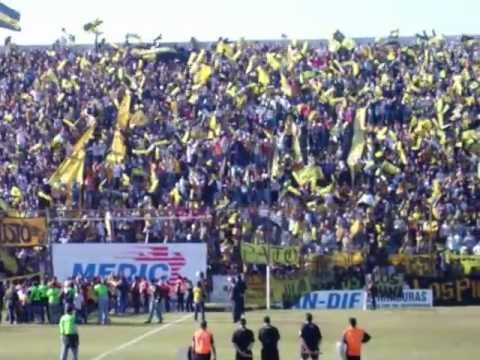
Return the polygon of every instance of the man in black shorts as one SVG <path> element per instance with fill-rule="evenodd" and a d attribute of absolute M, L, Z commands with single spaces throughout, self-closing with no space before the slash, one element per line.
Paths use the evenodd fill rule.
<path fill-rule="evenodd" d="M 261 360 L 279 360 L 278 343 L 280 339 L 280 335 L 278 329 L 271 325 L 269 316 L 265 316 L 264 321 L 264 325 L 259 331 L 259 340 L 262 344 L 261 356 Z"/>
<path fill-rule="evenodd" d="M 307 359 L 315 360 L 319 359 L 320 350 L 319 349 L 322 338 L 321 332 L 318 326 L 313 322 L 313 318 L 312 314 L 308 313 L 306 315 L 306 322 L 303 324 L 299 334 L 300 340 L 300 356 L 302 360 L 309 360 Z"/>
<path fill-rule="evenodd" d="M 240 328 L 234 332 L 232 338 L 232 342 L 234 345 L 236 352 L 235 360 L 252 360 L 253 356 L 251 349 L 254 343 L 254 333 L 250 329 L 246 328 L 246 323 L 247 323 L 245 318 L 240 318 Z"/>

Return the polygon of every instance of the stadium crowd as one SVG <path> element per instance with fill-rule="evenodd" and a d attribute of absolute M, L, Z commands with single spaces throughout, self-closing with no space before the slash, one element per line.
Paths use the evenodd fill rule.
<path fill-rule="evenodd" d="M 395 36 L 359 46 L 338 31 L 329 43 L 309 47 L 308 42 L 263 43 L 221 40 L 201 50 L 194 41 L 191 48 L 143 48 L 102 43 L 91 50 L 57 45 L 50 50 L 9 47 L 0 55 L 0 182 L 3 210 L 21 215 L 49 211 L 52 242 L 144 242 L 207 241 L 212 258 L 231 265 L 238 258 L 241 241 L 270 242 L 283 245 L 301 245 L 306 252 L 323 254 L 337 250 L 421 254 L 437 249 L 480 254 L 480 137 L 479 133 L 480 47 L 475 39 L 448 41 L 438 36 L 419 36 L 416 42 L 401 44 Z M 126 106 L 128 115 L 125 125 L 121 112 Z M 63 176 L 58 176 L 63 161 Z"/>

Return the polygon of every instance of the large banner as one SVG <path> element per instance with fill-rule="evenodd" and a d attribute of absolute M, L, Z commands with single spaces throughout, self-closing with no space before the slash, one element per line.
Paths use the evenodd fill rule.
<path fill-rule="evenodd" d="M 366 294 L 364 290 L 329 290 L 327 291 L 315 291 L 304 295 L 295 303 L 294 308 L 299 309 L 324 309 L 328 310 L 345 309 L 361 309 L 365 308 Z M 432 290 L 428 289 L 421 289 L 417 290 L 405 290 L 401 297 L 394 298 L 384 297 L 377 298 L 377 308 L 382 309 L 411 308 L 427 308 L 433 306 L 433 297 Z"/>
<path fill-rule="evenodd" d="M 414 255 L 414 256 L 402 254 L 396 254 L 389 257 L 390 263 L 396 266 L 402 265 L 405 269 L 406 273 L 413 276 L 433 276 L 435 271 L 435 264 L 436 258 L 429 255 Z"/>
<path fill-rule="evenodd" d="M 411 286 L 416 289 L 420 288 L 424 289 L 428 288 L 433 290 L 433 300 L 435 306 L 455 306 L 476 305 L 480 305 L 480 277 L 469 276 L 469 277 L 447 280 L 449 279 L 423 278 L 415 278 L 411 279 Z"/>
<path fill-rule="evenodd" d="M 150 280 L 164 278 L 174 282 L 179 276 L 186 277 L 193 281 L 199 271 L 206 272 L 207 250 L 206 244 L 191 244 L 179 243 L 158 245 L 150 244 L 54 244 L 52 248 L 54 275 L 61 280 L 78 276 L 89 278 L 97 276 L 104 277 L 112 274 L 121 274 L 129 278 L 136 276 L 144 277 Z"/>
<path fill-rule="evenodd" d="M 404 285 L 404 278 L 403 274 L 393 274 L 389 275 L 387 274 L 383 274 L 375 277 L 375 281 L 378 291 L 378 296 L 382 298 L 396 299 L 402 297 Z"/>
<path fill-rule="evenodd" d="M 354 252 L 338 252 L 331 255 L 326 255 L 310 254 L 305 257 L 305 267 L 311 271 L 314 271 L 321 275 L 332 271 L 334 267 L 338 267 L 347 269 L 353 266 L 362 265 L 365 259 L 361 251 Z M 402 266 L 405 270 L 407 274 L 414 276 L 433 276 L 435 271 L 435 258 L 429 255 L 414 255 L 397 254 L 389 256 L 389 263 L 395 266 Z M 477 267 L 480 271 L 480 257 L 470 256 L 456 256 L 468 271 Z M 453 255 L 452 259 L 456 258 Z"/>
<path fill-rule="evenodd" d="M 333 256 L 334 265 L 339 267 L 346 268 L 353 266 L 359 265 L 363 264 L 364 260 L 363 254 L 359 251 L 354 251 L 356 252 L 339 252 L 335 253 L 331 256 Z"/>
<path fill-rule="evenodd" d="M 403 290 L 402 296 L 398 298 L 381 297 L 377 299 L 377 308 L 382 309 L 409 308 L 424 308 L 433 307 L 433 294 L 431 289 L 409 289 L 407 290 Z"/>
<path fill-rule="evenodd" d="M 364 308 L 365 298 L 365 292 L 362 290 L 330 290 L 326 291 L 315 291 L 304 295 L 298 299 L 294 306 L 297 309 L 327 309 L 331 310 L 336 309 L 360 309 Z"/>
<path fill-rule="evenodd" d="M 305 256 L 305 267 L 311 271 L 315 271 L 319 274 L 324 274 L 324 273 L 332 271 L 334 267 L 347 268 L 358 265 L 362 265 L 364 261 L 363 255 L 359 250 L 354 252 L 337 252 L 331 255 L 327 255 L 311 254 Z"/>
<path fill-rule="evenodd" d="M 248 243 L 242 243 L 241 248 L 241 255 L 243 263 L 254 264 L 267 264 L 268 255 L 270 250 L 271 262 L 272 264 L 293 265 L 299 265 L 300 257 L 300 252 L 299 247 L 289 246 L 269 246 L 265 243 L 260 245 Z"/>
<path fill-rule="evenodd" d="M 22 247 L 37 246 L 45 245 L 47 234 L 47 227 L 45 218 L 39 217 L 41 218 L 0 218 L 0 246 Z"/>
<path fill-rule="evenodd" d="M 460 262 L 463 268 L 465 274 L 468 275 L 472 273 L 476 273 L 480 274 L 480 256 L 468 255 L 462 255 L 448 254 L 447 257 L 447 261 L 450 263 L 454 263 L 452 262 L 458 261 Z"/>
<path fill-rule="evenodd" d="M 271 276 L 271 303 L 276 306 L 283 307 L 288 307 L 294 304 L 300 296 L 312 291 L 312 286 L 310 276 L 303 274 L 290 277 L 281 277 Z M 266 286 L 265 277 L 261 275 L 248 275 L 246 278 L 247 289 L 246 294 L 246 301 L 248 305 L 264 307 L 266 304 Z"/>

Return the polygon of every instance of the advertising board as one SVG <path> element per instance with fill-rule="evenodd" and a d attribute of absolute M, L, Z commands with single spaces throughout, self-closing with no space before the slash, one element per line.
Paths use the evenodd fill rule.
<path fill-rule="evenodd" d="M 98 276 L 103 277 L 113 274 L 120 274 L 130 279 L 136 276 L 144 277 L 150 280 L 164 278 L 171 282 L 176 281 L 180 275 L 194 281 L 199 271 L 206 272 L 207 251 L 206 244 L 191 244 L 179 243 L 158 245 L 152 244 L 54 244 L 52 250 L 54 275 L 60 280 L 80 276 L 86 278 L 90 278 Z"/>
<path fill-rule="evenodd" d="M 329 290 L 327 291 L 316 291 L 306 294 L 299 298 L 294 306 L 297 309 L 326 309 L 330 310 L 339 309 L 361 309 L 364 307 L 365 299 L 364 290 Z"/>

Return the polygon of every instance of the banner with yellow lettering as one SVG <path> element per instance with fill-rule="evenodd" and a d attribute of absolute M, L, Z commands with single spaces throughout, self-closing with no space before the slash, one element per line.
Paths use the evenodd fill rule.
<path fill-rule="evenodd" d="M 307 274 L 298 274 L 291 277 L 281 277 L 271 276 L 271 303 L 275 306 L 282 307 L 291 305 L 301 296 L 314 290 L 311 277 Z M 260 307 L 266 307 L 266 296 L 265 277 L 257 274 L 253 274 L 246 277 L 247 288 L 246 295 L 246 302 L 249 306 Z"/>
<path fill-rule="evenodd" d="M 271 264 L 292 265 L 299 265 L 300 259 L 300 251 L 299 247 L 291 246 L 276 246 L 264 244 L 259 245 L 248 243 L 242 243 L 241 252 L 242 262 L 249 264 L 266 264 L 270 253 Z"/>
<path fill-rule="evenodd" d="M 429 255 L 414 255 L 397 254 L 389 256 L 390 263 L 395 266 L 403 266 L 407 274 L 413 276 L 433 276 L 435 271 L 435 258 Z"/>
<path fill-rule="evenodd" d="M 451 262 L 459 261 L 461 264 L 463 268 L 465 274 L 468 275 L 472 273 L 479 273 L 480 275 L 480 256 L 470 255 L 463 255 L 447 254 L 447 258 L 446 259 L 448 263 L 453 263 Z"/>
<path fill-rule="evenodd" d="M 469 276 L 455 279 L 442 279 L 430 277 L 417 277 L 410 279 L 410 286 L 415 289 L 432 289 L 434 296 L 434 306 L 453 306 L 480 305 L 480 276 Z"/>
<path fill-rule="evenodd" d="M 333 254 L 333 262 L 335 266 L 340 267 L 347 268 L 349 267 L 363 264 L 364 260 L 363 255 L 360 251 L 355 251 L 357 252 L 338 252 Z"/>
<path fill-rule="evenodd" d="M 331 255 L 327 255 L 311 254 L 305 257 L 305 268 L 309 271 L 314 272 L 323 276 L 327 274 L 332 272 L 334 267 L 348 268 L 352 266 L 363 265 L 364 259 L 362 252 L 358 251 L 353 252 L 338 252 Z"/>
<path fill-rule="evenodd" d="M 19 247 L 40 246 L 46 244 L 47 234 L 47 230 L 46 219 L 42 217 L 37 218 L 0 218 L 0 246 L 11 247 Z"/>

